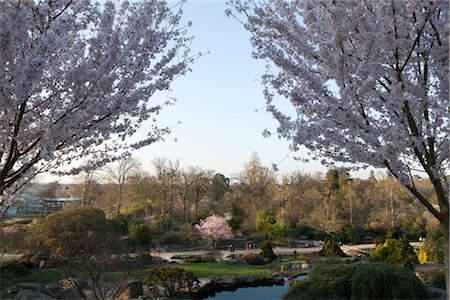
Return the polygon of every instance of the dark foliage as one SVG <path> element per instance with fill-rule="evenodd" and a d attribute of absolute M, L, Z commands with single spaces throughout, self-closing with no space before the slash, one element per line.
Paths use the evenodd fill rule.
<path fill-rule="evenodd" d="M 172 298 L 180 291 L 187 288 L 190 293 L 194 287 L 199 284 L 198 277 L 194 276 L 192 272 L 188 272 L 183 269 L 184 268 L 178 267 L 165 266 L 167 267 L 161 267 L 155 268 L 150 270 L 150 274 L 148 277 L 150 284 L 150 290 L 152 291 L 155 298 L 160 297 L 165 297 Z M 161 295 L 157 285 L 159 284 L 163 287 L 165 291 L 163 295 Z"/>
<path fill-rule="evenodd" d="M 140 245 L 144 246 L 149 244 L 150 243 L 152 239 L 152 235 L 151 230 L 148 225 L 144 224 L 134 224 L 129 227 L 129 234 L 132 240 L 133 240 Z"/>
<path fill-rule="evenodd" d="M 379 262 L 386 263 L 406 268 L 413 268 L 414 264 L 417 260 L 417 256 L 414 251 L 412 247 L 408 242 L 403 239 L 388 239 L 382 244 L 378 244 L 376 248 L 370 257 L 370 261 L 375 262 Z"/>
<path fill-rule="evenodd" d="M 260 255 L 261 256 L 269 263 L 276 259 L 277 257 L 273 251 L 272 244 L 269 242 L 262 245 Z"/>
<path fill-rule="evenodd" d="M 326 240 L 324 245 L 321 251 L 320 250 L 320 255 L 330 257 L 344 257 L 346 256 L 344 252 L 341 249 L 337 242 L 333 240 Z"/>
<path fill-rule="evenodd" d="M 30 274 L 31 272 L 25 265 L 20 263 L 17 261 L 9 261 L 5 262 L 1 262 L 0 265 L 0 278 L 7 279 L 9 279 L 24 276 Z"/>
<path fill-rule="evenodd" d="M 285 299 L 425 299 L 429 297 L 429 294 L 421 281 L 416 277 L 412 271 L 396 267 L 388 264 L 376 263 L 358 263 L 350 265 L 343 264 L 335 265 L 325 265 L 318 267 L 312 271 L 307 279 L 298 282 L 290 287 Z"/>

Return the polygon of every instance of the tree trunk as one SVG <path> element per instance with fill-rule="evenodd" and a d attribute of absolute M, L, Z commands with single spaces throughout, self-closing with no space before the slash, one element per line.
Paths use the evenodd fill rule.
<path fill-rule="evenodd" d="M 449 216 L 445 214 L 444 218 L 444 222 L 440 223 L 443 231 L 444 237 L 444 266 L 446 285 L 446 291 L 447 299 L 449 299 L 450 297 L 450 293 L 449 289 L 450 287 L 449 270 L 450 272 L 449 265 L 450 262 L 449 257 Z"/>
<path fill-rule="evenodd" d="M 122 200 L 122 186 L 119 186 L 118 197 L 117 196 L 116 212 L 116 216 L 119 215 L 120 211 L 121 204 Z"/>

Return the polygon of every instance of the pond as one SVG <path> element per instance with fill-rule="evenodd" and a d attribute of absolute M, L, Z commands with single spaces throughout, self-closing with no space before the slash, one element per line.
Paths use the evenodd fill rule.
<path fill-rule="evenodd" d="M 280 285 L 255 287 L 251 287 L 239 288 L 235 291 L 225 291 L 216 293 L 215 296 L 211 296 L 206 299 L 214 300 L 231 300 L 229 299 L 238 300 L 265 299 L 270 300 L 281 299 L 287 292 L 290 285 L 288 281 L 284 285 Z M 300 276 L 295 279 L 297 280 L 301 280 L 306 278 L 306 276 Z"/>

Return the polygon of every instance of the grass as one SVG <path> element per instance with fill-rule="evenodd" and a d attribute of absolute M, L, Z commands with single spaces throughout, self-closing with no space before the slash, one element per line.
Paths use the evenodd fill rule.
<path fill-rule="evenodd" d="M 11 279 L 4 279 L 0 280 L 1 283 L 0 286 L 5 287 L 9 287 L 14 286 L 20 283 L 39 283 L 44 284 L 53 283 L 58 281 L 64 277 L 59 270 L 55 269 L 47 269 L 49 270 L 36 271 L 30 274 L 24 276 L 18 277 Z"/>
<path fill-rule="evenodd" d="M 268 276 L 272 275 L 272 271 L 264 269 L 261 269 L 255 266 L 234 264 L 223 262 L 218 262 L 216 263 L 184 263 L 179 265 L 187 271 L 189 271 L 199 278 L 203 277 L 216 276 Z"/>
<path fill-rule="evenodd" d="M 30 220 L 32 224 L 36 223 L 38 219 L 41 219 L 38 217 L 20 217 L 16 218 L 8 219 L 2 222 L 5 225 L 11 225 L 16 223 L 17 222 L 22 221 L 26 221 Z"/>
<path fill-rule="evenodd" d="M 187 271 L 189 271 L 199 278 L 203 277 L 216 276 L 268 276 L 272 275 L 272 271 L 254 266 L 243 264 L 235 264 L 224 262 L 217 262 L 215 263 L 190 263 L 176 264 L 176 266 L 182 267 Z M 0 287 L 11 287 L 21 283 L 38 283 L 45 284 L 57 282 L 64 277 L 58 269 L 46 269 L 48 270 L 36 271 L 25 276 L 18 277 L 11 279 L 0 279 Z M 132 273 L 132 277 L 137 277 L 143 279 L 145 283 L 146 281 L 145 277 L 151 272 L 151 269 L 147 269 L 143 270 L 136 270 Z M 112 272 L 110 277 L 114 278 L 122 276 L 122 272 Z"/>
<path fill-rule="evenodd" d="M 306 260 L 289 260 L 285 261 L 282 261 L 283 264 L 301 264 L 306 263 Z"/>

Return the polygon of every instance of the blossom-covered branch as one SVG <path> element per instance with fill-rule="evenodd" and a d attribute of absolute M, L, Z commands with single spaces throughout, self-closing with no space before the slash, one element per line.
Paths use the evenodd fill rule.
<path fill-rule="evenodd" d="M 445 187 L 449 171 L 448 34 L 448 1 L 301 1 L 272 1 L 261 3 L 232 1 L 236 14 L 231 9 L 227 12 L 239 19 L 241 14 L 245 28 L 252 33 L 253 57 L 269 61 L 268 71 L 263 77 L 267 109 L 279 122 L 277 134 L 290 140 L 292 150 L 298 150 L 301 145 L 307 146 L 313 159 L 324 157 L 323 163 L 332 166 L 337 161 L 357 168 L 370 166 L 387 168 L 396 177 L 442 222 L 448 224 L 448 191 Z M 411 168 L 422 169 L 431 180 L 438 198 L 439 209 L 435 208 L 414 185 Z M 287 99 L 295 109 L 296 114 L 285 112 L 277 102 L 276 93 Z"/>
<path fill-rule="evenodd" d="M 181 4 L 170 8 L 161 0 L 134 2 L 123 1 L 119 7 L 108 1 L 102 5 L 94 4 L 87 0 L 79 1 L 62 0 L 58 1 L 0 1 L 0 196 L 14 193 L 17 188 L 41 171 L 54 171 L 62 166 L 66 166 L 65 173 L 76 173 L 128 155 L 131 151 L 161 140 L 170 130 L 158 127 L 155 118 L 164 106 L 172 102 L 151 104 L 149 100 L 158 91 L 168 90 L 172 81 L 177 77 L 186 73 L 193 58 L 189 54 L 189 45 L 191 38 L 186 35 L 186 28 L 180 24 L 182 9 Z M 144 138 L 130 140 L 145 121 L 148 135 Z M 73 167 L 66 168 L 71 162 Z"/>

